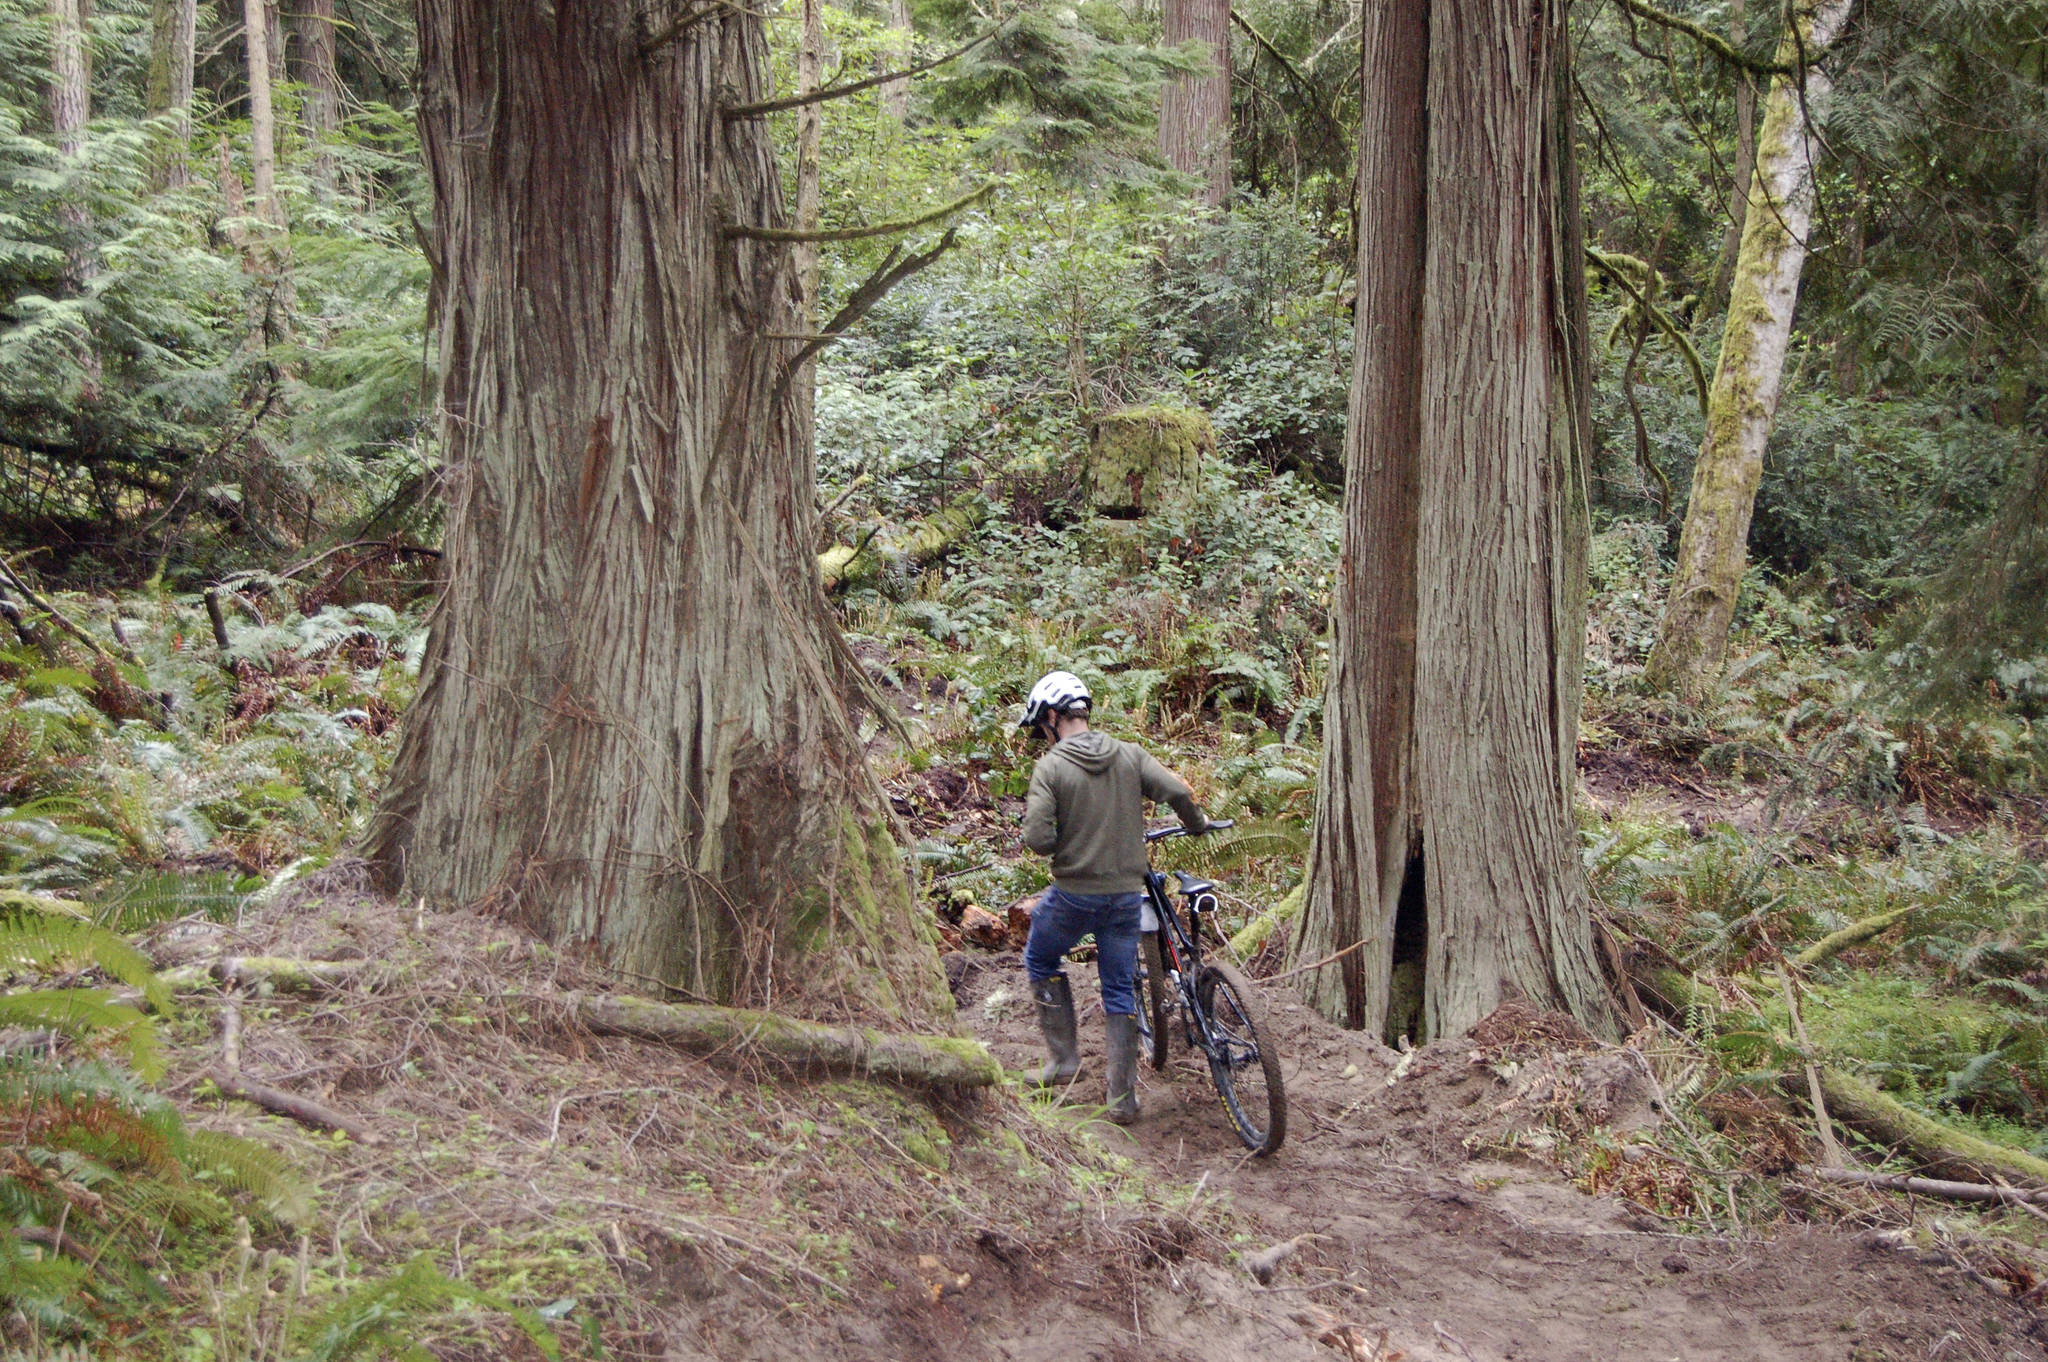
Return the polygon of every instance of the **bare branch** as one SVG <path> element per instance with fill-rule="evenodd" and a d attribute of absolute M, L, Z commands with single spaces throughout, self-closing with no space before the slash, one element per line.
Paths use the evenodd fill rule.
<path fill-rule="evenodd" d="M 745 224 L 729 224 L 722 230 L 726 239 L 747 239 L 786 243 L 850 241 L 900 233 L 930 224 L 964 209 L 991 193 L 999 182 L 991 181 L 964 196 L 918 217 L 860 227 L 809 231 L 762 227 Z"/>
<path fill-rule="evenodd" d="M 956 49 L 918 65 L 803 94 L 726 108 L 721 115 L 728 119 L 756 117 L 847 97 L 869 89 L 924 73 L 955 60 L 993 38 L 1009 20 L 1004 20 Z"/>
<path fill-rule="evenodd" d="M 1729 65 L 1760 75 L 1796 75 L 1799 68 L 1779 62 L 1765 62 L 1750 57 L 1725 39 L 1697 23 L 1653 6 L 1645 0 L 1616 0 L 1617 4 L 1626 12 L 1680 33 L 1689 38 Z"/>
<path fill-rule="evenodd" d="M 644 59 L 675 41 L 701 21 L 732 8 L 725 0 L 709 0 L 707 2 L 685 10 L 661 29 L 650 34 L 640 43 L 639 52 Z"/>

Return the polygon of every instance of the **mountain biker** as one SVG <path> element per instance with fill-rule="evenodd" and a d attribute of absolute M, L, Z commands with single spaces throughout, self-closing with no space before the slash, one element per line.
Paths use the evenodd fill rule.
<path fill-rule="evenodd" d="M 1068 671 L 1050 671 L 1028 694 L 1019 727 L 1043 735 L 1052 746 L 1034 764 L 1021 837 L 1028 850 L 1052 857 L 1053 882 L 1033 912 L 1023 956 L 1051 1059 L 1038 1079 L 1046 1087 L 1075 1078 L 1080 1064 L 1074 1005 L 1063 957 L 1086 935 L 1095 935 L 1102 1002 L 1107 1022 L 1107 1081 L 1110 1120 L 1126 1125 L 1139 1114 L 1134 1080 L 1140 1039 L 1136 979 L 1147 860 L 1143 809 L 1146 800 L 1169 803 L 1189 833 L 1203 832 L 1210 824 L 1186 785 L 1140 747 L 1113 739 L 1091 729 L 1092 698 L 1084 683 Z"/>

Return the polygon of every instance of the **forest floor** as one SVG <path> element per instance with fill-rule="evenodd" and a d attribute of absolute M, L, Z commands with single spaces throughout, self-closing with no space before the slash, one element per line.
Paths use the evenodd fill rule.
<path fill-rule="evenodd" d="M 552 1002 L 571 989 L 622 987 L 501 922 L 464 913 L 424 917 L 366 892 L 343 865 L 241 924 L 167 923 L 150 942 L 160 965 L 236 953 L 369 962 L 345 992 L 311 996 L 256 992 L 235 998 L 242 1072 L 347 1110 L 376 1142 L 341 1141 L 221 1097 L 211 1084 L 227 999 L 188 1009 L 171 1039 L 173 1095 L 195 1124 L 263 1137 L 318 1185 L 322 1207 L 295 1251 L 332 1287 L 431 1251 L 445 1273 L 554 1312 L 566 1356 L 665 1359 L 1113 1360 L 1358 1359 L 2018 1359 L 2048 1355 L 2048 1322 L 1967 1275 L 1994 1268 L 1995 1249 L 1955 1231 L 1930 1230 L 1881 1200 L 1832 1201 L 1822 1222 L 1693 1230 L 1652 1213 L 1662 1155 L 1631 1155 L 1626 1132 L 1656 1119 L 1657 1058 L 1583 1040 L 1565 1020 L 1508 1008 L 1471 1037 L 1403 1056 L 1321 1019 L 1279 984 L 1264 991 L 1284 1063 L 1292 1135 L 1271 1159 L 1246 1159 L 1201 1072 L 1181 1062 L 1142 1078 L 1143 1119 L 1123 1130 L 1099 1120 L 1101 1018 L 1092 967 L 1074 969 L 1086 1067 L 1069 1104 L 1031 1098 L 1023 1087 L 949 1100 L 864 1082 L 829 1081 L 580 1032 Z M 1016 954 L 972 951 L 951 958 L 961 1021 L 1015 1071 L 1035 1067 L 1042 1050 Z M 265 1358 L 294 1232 L 283 1230 L 246 1309 L 226 1287 L 186 1303 L 185 1328 L 215 1336 L 210 1350 L 138 1355 Z M 468 1317 L 423 1338 L 441 1358 L 539 1357 L 510 1325 Z M 1596 1134 L 1615 1155 L 1610 1182 L 1635 1200 L 1586 1195 L 1560 1167 L 1560 1141 Z M 1240 1259 L 1289 1238 L 1298 1247 L 1261 1286 Z"/>

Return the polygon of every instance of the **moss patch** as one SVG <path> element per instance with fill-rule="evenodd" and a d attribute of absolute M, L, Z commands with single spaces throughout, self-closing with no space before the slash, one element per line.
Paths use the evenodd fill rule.
<path fill-rule="evenodd" d="M 1192 495 L 1198 485 L 1204 461 L 1215 457 L 1217 443 L 1209 416 L 1199 411 L 1161 406 L 1143 406 L 1103 414 L 1094 424 L 1085 485 L 1093 508 L 1110 515 L 1139 516 Z"/>

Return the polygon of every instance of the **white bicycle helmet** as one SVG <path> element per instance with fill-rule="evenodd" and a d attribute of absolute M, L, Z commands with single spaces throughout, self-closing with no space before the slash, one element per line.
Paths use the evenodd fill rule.
<path fill-rule="evenodd" d="M 1075 675 L 1066 671 L 1053 671 L 1040 678 L 1029 692 L 1018 726 L 1024 729 L 1036 728 L 1051 714 L 1088 714 L 1092 709 L 1092 696 L 1083 682 Z"/>

